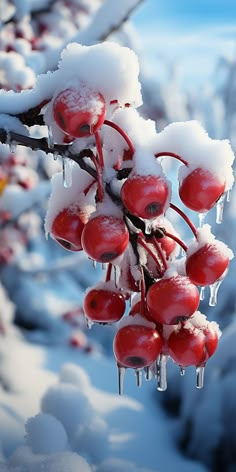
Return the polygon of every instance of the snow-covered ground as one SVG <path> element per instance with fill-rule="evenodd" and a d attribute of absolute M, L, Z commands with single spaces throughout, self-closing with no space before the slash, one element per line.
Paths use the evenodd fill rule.
<path fill-rule="evenodd" d="M 117 395 L 117 374 L 113 359 L 99 354 L 83 354 L 73 347 L 35 345 L 25 341 L 21 336 L 13 334 L 1 343 L 1 379 L 2 383 L 0 416 L 2 449 L 10 471 L 71 471 L 77 470 L 80 454 L 86 459 L 94 471 L 105 472 L 121 471 L 140 472 L 168 471 L 172 468 L 188 472 L 202 472 L 206 469 L 201 465 L 185 458 L 177 451 L 174 434 L 174 423 L 164 414 L 157 397 L 164 394 L 156 390 L 154 383 L 145 381 L 142 388 L 136 389 L 134 372 L 127 373 L 125 385 L 125 396 Z M 65 469 L 56 469 L 59 455 L 66 465 Z M 82 465 L 81 472 L 90 471 Z M 67 454 L 70 459 L 67 464 Z"/>

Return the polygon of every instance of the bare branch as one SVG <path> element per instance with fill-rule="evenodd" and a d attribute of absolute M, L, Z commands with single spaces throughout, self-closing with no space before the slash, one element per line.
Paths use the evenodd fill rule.
<path fill-rule="evenodd" d="M 46 138 L 35 138 L 19 134 L 13 131 L 7 131 L 4 129 L 0 129 L 0 141 L 4 144 L 21 145 L 31 149 L 34 151 L 40 150 L 45 152 L 46 154 L 50 154 L 55 156 L 59 155 L 63 157 L 67 157 L 78 163 L 80 167 L 91 175 L 95 179 L 97 179 L 97 175 L 96 170 L 87 164 L 84 160 L 85 157 L 93 157 L 93 153 L 91 149 L 86 149 L 82 150 L 79 154 L 73 154 L 70 150 L 70 145 L 64 145 L 56 144 L 52 147 L 49 146 Z"/>

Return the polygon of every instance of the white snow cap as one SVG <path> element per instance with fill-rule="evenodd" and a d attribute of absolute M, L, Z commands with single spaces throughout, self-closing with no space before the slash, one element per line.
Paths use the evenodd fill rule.
<path fill-rule="evenodd" d="M 219 339 L 221 335 L 222 334 L 220 329 L 218 323 L 214 321 L 209 321 L 205 315 L 199 311 L 196 311 L 189 319 L 184 322 L 183 328 L 189 330 L 189 331 L 197 334 L 197 332 L 201 331 L 207 328 L 212 328 L 216 333 Z M 176 325 L 176 330 L 180 329 L 180 326 Z"/>
<path fill-rule="evenodd" d="M 139 66 L 138 59 L 134 51 L 127 47 L 121 46 L 116 43 L 105 41 L 107 42 L 97 44 L 90 46 L 86 46 L 76 43 L 69 43 L 62 52 L 57 71 L 39 75 L 32 90 L 24 90 L 20 93 L 2 90 L 0 91 L 1 105 L 0 112 L 14 114 L 23 112 L 37 105 L 46 99 L 50 99 L 63 90 L 67 88 L 70 81 L 75 79 L 79 82 L 85 83 L 94 90 L 100 92 L 103 96 L 109 107 L 110 101 L 117 100 L 122 107 L 127 103 L 135 107 L 142 105 L 141 86 L 139 79 Z"/>
<path fill-rule="evenodd" d="M 217 177 L 226 181 L 226 191 L 232 187 L 234 180 L 232 166 L 235 156 L 228 140 L 215 140 L 210 138 L 205 130 L 198 121 L 193 120 L 191 121 L 172 123 L 156 136 L 156 153 L 163 152 L 172 152 L 178 154 L 182 159 L 188 163 L 188 167 L 181 166 L 179 170 L 179 178 L 180 182 L 188 173 L 199 167 L 210 172 Z"/>
<path fill-rule="evenodd" d="M 118 329 L 120 329 L 126 326 L 136 325 L 140 326 L 144 326 L 148 327 L 152 329 L 155 329 L 156 327 L 155 323 L 148 320 L 143 316 L 140 314 L 138 313 L 133 316 L 129 315 L 128 315 L 122 318 L 120 322 L 119 321 Z"/>
<path fill-rule="evenodd" d="M 140 91 L 141 85 L 138 79 L 139 71 L 139 64 L 136 54 L 128 47 L 121 46 L 116 43 L 106 41 L 106 42 L 97 44 L 90 46 L 85 46 L 75 43 L 70 43 L 62 52 L 57 75 L 57 90 L 63 89 L 71 78 L 75 77 L 88 85 L 95 90 L 100 92 L 104 97 L 107 103 L 113 100 L 117 100 L 122 105 L 129 103 L 134 106 L 138 106 L 142 104 L 142 100 Z"/>
<path fill-rule="evenodd" d="M 202 227 L 197 230 L 197 239 L 192 242 L 188 247 L 187 253 L 187 257 L 188 257 L 197 251 L 203 246 L 206 244 L 212 244 L 217 248 L 215 249 L 219 251 L 231 260 L 233 259 L 234 255 L 233 251 L 223 242 L 216 239 L 214 234 L 211 231 L 211 226 L 208 224 L 204 224 Z"/>

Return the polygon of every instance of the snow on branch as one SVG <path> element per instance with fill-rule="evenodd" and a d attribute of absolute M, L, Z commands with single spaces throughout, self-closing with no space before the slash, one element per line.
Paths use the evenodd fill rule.
<path fill-rule="evenodd" d="M 45 52 L 45 58 L 50 70 L 53 70 L 56 66 L 62 50 L 69 42 L 76 42 L 85 45 L 90 45 L 104 41 L 113 33 L 119 30 L 128 19 L 133 12 L 144 0 L 121 0 L 118 2 L 114 2 L 114 0 L 106 0 L 100 8 L 98 9 L 88 25 L 76 35 L 68 40 L 60 47 L 54 50 L 52 55 L 52 48 Z"/>

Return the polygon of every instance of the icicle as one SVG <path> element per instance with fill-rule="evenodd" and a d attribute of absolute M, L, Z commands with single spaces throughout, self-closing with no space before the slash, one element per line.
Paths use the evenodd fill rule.
<path fill-rule="evenodd" d="M 63 184 L 65 188 L 70 188 L 72 184 L 72 160 L 69 158 L 63 156 L 62 158 L 63 176 Z"/>
<path fill-rule="evenodd" d="M 224 193 L 219 199 L 216 204 L 216 222 L 217 224 L 221 224 L 223 220 L 223 213 L 226 196 L 226 193 Z"/>
<path fill-rule="evenodd" d="M 200 229 L 203 225 L 205 220 L 205 218 L 207 214 L 207 212 L 203 212 L 205 213 L 200 213 L 198 214 L 199 224 Z"/>
<path fill-rule="evenodd" d="M 205 288 L 203 285 L 200 289 L 200 299 L 201 301 L 204 300 L 205 296 Z"/>
<path fill-rule="evenodd" d="M 136 382 L 136 386 L 139 387 L 143 386 L 142 385 L 142 369 L 135 369 Z"/>
<path fill-rule="evenodd" d="M 87 329 L 91 329 L 93 325 L 93 322 L 85 316 L 86 324 Z"/>
<path fill-rule="evenodd" d="M 9 131 L 6 131 L 6 143 L 9 147 L 10 153 L 12 153 L 13 154 L 16 150 L 17 145 L 16 144 L 11 138 L 11 135 Z"/>
<path fill-rule="evenodd" d="M 54 152 L 53 154 L 53 158 L 55 162 L 56 161 L 59 155 L 59 153 L 58 152 Z"/>
<path fill-rule="evenodd" d="M 204 384 L 204 372 L 205 368 L 204 366 L 200 366 L 196 368 L 196 387 L 199 389 L 203 388 Z"/>
<path fill-rule="evenodd" d="M 107 267 L 107 264 L 106 263 L 102 263 L 102 270 L 105 271 Z"/>
<path fill-rule="evenodd" d="M 126 370 L 126 368 L 124 367 L 118 366 L 118 389 L 119 395 L 123 395 L 124 391 L 124 381 Z"/>
<path fill-rule="evenodd" d="M 232 189 L 228 189 L 230 190 L 227 190 L 226 195 L 226 201 L 229 202 L 231 201 L 232 191 Z"/>
<path fill-rule="evenodd" d="M 96 269 L 97 265 L 97 262 L 94 260 L 92 260 L 92 264 L 94 269 Z"/>
<path fill-rule="evenodd" d="M 167 365 L 168 357 L 167 355 L 161 354 L 158 359 L 157 362 L 157 389 L 160 391 L 165 391 L 167 388 L 167 380 L 166 369 Z"/>
<path fill-rule="evenodd" d="M 151 380 L 153 375 L 152 376 L 152 371 L 150 366 L 149 366 L 144 369 L 145 373 L 145 380 L 147 381 Z"/>
<path fill-rule="evenodd" d="M 183 377 L 185 374 L 185 368 L 181 366 L 180 367 L 180 375 Z"/>
<path fill-rule="evenodd" d="M 48 126 L 48 136 L 47 140 L 49 149 L 53 149 L 54 145 L 54 140 L 52 128 L 51 126 Z"/>
<path fill-rule="evenodd" d="M 217 299 L 218 291 L 223 280 L 224 279 L 220 278 L 215 283 L 210 285 L 210 291 L 209 306 L 216 306 L 217 302 Z"/>
<path fill-rule="evenodd" d="M 150 235 L 152 231 L 152 220 L 145 219 L 144 221 L 145 225 L 145 234 Z"/>

